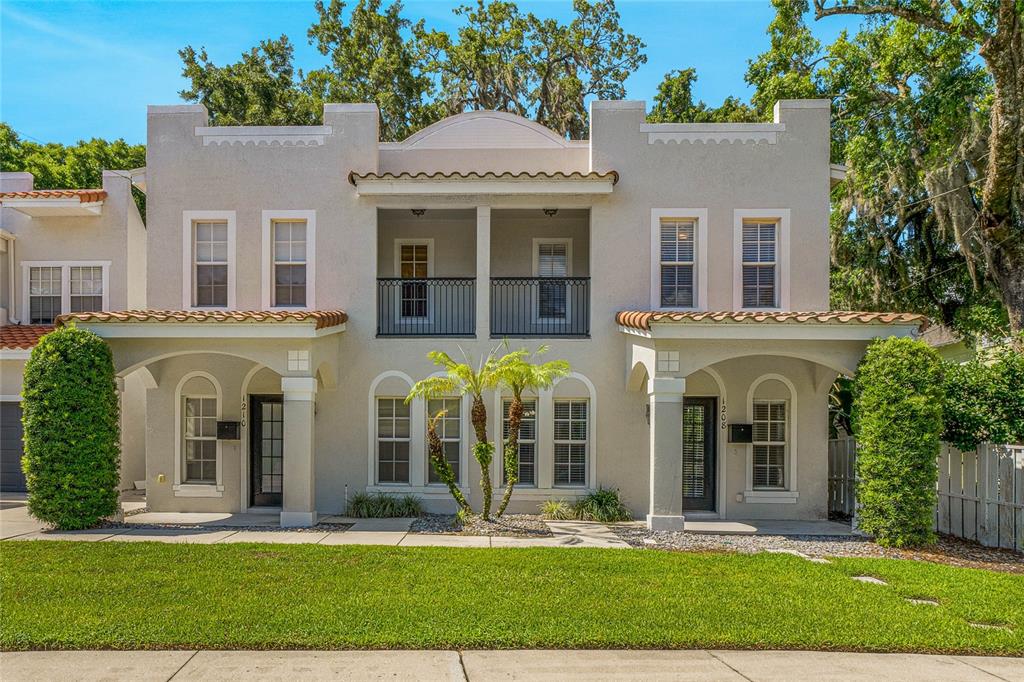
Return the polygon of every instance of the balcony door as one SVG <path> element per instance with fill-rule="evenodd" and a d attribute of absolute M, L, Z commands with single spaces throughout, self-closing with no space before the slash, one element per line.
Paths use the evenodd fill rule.
<path fill-rule="evenodd" d="M 540 280 L 536 290 L 536 299 L 534 303 L 535 317 L 538 321 L 567 320 L 569 316 L 569 307 L 568 284 L 565 280 L 571 275 L 571 239 L 558 238 L 560 239 L 534 239 L 534 276 Z"/>
<path fill-rule="evenodd" d="M 397 240 L 396 245 L 396 272 L 403 281 L 397 303 L 399 319 L 417 322 L 429 320 L 431 309 L 428 279 L 433 273 L 433 240 Z"/>

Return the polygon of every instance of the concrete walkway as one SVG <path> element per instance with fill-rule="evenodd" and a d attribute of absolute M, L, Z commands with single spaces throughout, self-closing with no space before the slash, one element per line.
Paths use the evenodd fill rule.
<path fill-rule="evenodd" d="M 120 651 L 16 652 L 0 653 L 0 666 L 5 682 L 28 680 L 122 680 L 145 681 L 233 679 L 298 681 L 328 679 L 365 680 L 391 679 L 473 681 L 510 680 L 711 680 L 767 682 L 801 679 L 848 681 L 889 679 L 927 682 L 1024 681 L 1024 659 L 926 655 L 769 651 L 722 651 L 562 650 L 556 651 Z"/>

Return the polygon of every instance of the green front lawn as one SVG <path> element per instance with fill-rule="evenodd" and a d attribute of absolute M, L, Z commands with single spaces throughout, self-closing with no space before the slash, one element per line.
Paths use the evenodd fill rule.
<path fill-rule="evenodd" d="M 4 541 L 0 547 L 0 648 L 416 648 L 717 647 L 881 650 L 1024 654 L 1024 576 L 887 559 L 841 559 L 825 566 L 787 555 L 694 554 L 602 549 L 479 549 L 285 545 L 194 545 Z M 888 586 L 858 583 L 848 577 L 868 574 L 887 580 Z M 908 604 L 904 597 L 937 598 L 938 606 Z M 968 621 L 1011 626 L 1011 630 L 971 628 Z"/>

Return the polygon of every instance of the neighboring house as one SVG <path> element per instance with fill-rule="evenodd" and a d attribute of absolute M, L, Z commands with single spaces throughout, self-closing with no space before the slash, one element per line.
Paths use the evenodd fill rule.
<path fill-rule="evenodd" d="M 52 330 L 56 317 L 66 313 L 146 307 L 146 231 L 131 193 L 131 179 L 128 171 L 105 171 L 102 188 L 67 190 L 35 190 L 31 173 L 0 173 L 0 491 L 24 491 L 25 482 L 20 463 L 22 454 L 21 401 L 23 369 L 32 349 L 43 335 Z M 138 375 L 123 380 L 122 423 L 122 488 L 132 488 L 135 481 L 145 481 L 145 390 Z"/>
<path fill-rule="evenodd" d="M 830 103 L 826 100 L 779 101 L 772 124 L 647 124 L 644 102 L 593 102 L 589 141 L 568 141 L 536 123 L 505 113 L 473 112 L 445 119 L 396 144 L 378 141 L 378 108 L 369 104 L 326 104 L 323 125 L 296 127 L 210 127 L 202 105 L 154 106 L 149 109 L 147 154 L 148 310 L 66 315 L 109 340 L 120 376 L 139 376 L 146 387 L 147 504 L 151 510 L 221 512 L 280 508 L 283 525 L 312 525 L 319 515 L 340 512 L 353 492 L 416 493 L 431 511 L 455 509 L 445 486 L 437 484 L 426 456 L 425 427 L 428 411 L 447 409 L 440 431 L 462 487 L 478 507 L 480 492 L 466 398 L 403 401 L 413 383 L 436 372 L 425 356 L 436 348 L 475 359 L 508 338 L 513 347 L 550 345 L 548 357 L 566 359 L 574 373 L 527 401 L 513 511 L 534 511 L 542 499 L 575 498 L 601 486 L 619 488 L 626 502 L 654 528 L 681 528 L 684 517 L 815 519 L 827 517 L 828 390 L 838 373 L 852 373 L 872 337 L 913 334 L 923 320 L 916 315 L 829 312 L 829 189 L 843 171 L 829 163 Z M 488 436 L 500 440 L 507 395 L 490 392 Z M 500 480 L 498 456 L 490 474 Z"/>

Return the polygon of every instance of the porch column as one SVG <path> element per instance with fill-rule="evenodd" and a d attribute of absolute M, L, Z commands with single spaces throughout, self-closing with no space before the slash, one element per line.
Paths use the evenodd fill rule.
<path fill-rule="evenodd" d="M 315 481 L 314 414 L 317 379 L 313 377 L 284 377 L 281 381 L 283 398 L 283 496 L 280 522 L 282 527 L 306 527 L 314 525 L 317 519 L 315 503 Z"/>
<path fill-rule="evenodd" d="M 477 339 L 488 339 L 490 335 L 490 273 L 491 251 L 490 241 L 491 231 L 491 206 L 478 206 L 476 216 L 476 303 L 475 307 L 476 325 L 475 333 Z"/>
<path fill-rule="evenodd" d="M 685 378 L 658 378 L 650 379 L 648 385 L 650 412 L 650 479 L 649 512 L 647 516 L 647 525 L 650 530 L 683 531 L 681 472 L 682 466 L 682 402 L 685 389 Z"/>

